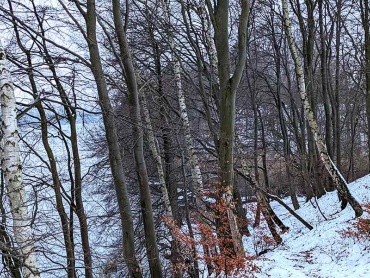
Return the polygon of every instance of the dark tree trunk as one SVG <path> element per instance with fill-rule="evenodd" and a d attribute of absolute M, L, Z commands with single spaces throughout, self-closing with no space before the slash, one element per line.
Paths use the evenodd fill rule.
<path fill-rule="evenodd" d="M 45 39 L 43 39 L 43 48 L 45 55 L 45 60 L 47 63 L 51 72 L 65 110 L 69 123 L 71 132 L 70 139 L 72 150 L 74 173 L 73 183 L 74 187 L 72 191 L 72 202 L 75 198 L 76 206 L 75 211 L 79 221 L 82 246 L 84 257 L 85 278 L 93 278 L 91 253 L 89 239 L 87 221 L 82 196 L 82 186 L 81 165 L 78 144 L 76 123 L 77 115 L 76 111 L 73 107 L 69 99 L 57 74 L 54 64 L 54 62 L 47 48 Z M 44 35 L 44 30 L 42 25 L 42 21 L 38 18 L 39 22 L 39 26 L 43 35 Z M 72 224 L 70 229 L 71 235 L 71 240 L 73 240 L 72 232 L 73 228 L 72 213 L 71 215 L 71 220 Z"/>
<path fill-rule="evenodd" d="M 113 11 L 115 30 L 118 40 L 122 62 L 125 72 L 125 78 L 129 93 L 129 98 L 130 116 L 133 127 L 134 153 L 136 165 L 136 170 L 139 183 L 141 211 L 142 211 L 144 225 L 145 241 L 151 276 L 160 278 L 162 275 L 162 271 L 160 262 L 154 223 L 151 196 L 146 164 L 144 156 L 144 146 L 141 116 L 140 109 L 139 96 L 137 82 L 131 54 L 121 16 L 120 4 L 120 0 L 112 0 Z"/>
<path fill-rule="evenodd" d="M 100 55 L 97 41 L 96 26 L 96 19 L 95 0 L 87 0 L 87 11 L 84 15 L 87 29 L 87 40 L 89 51 L 92 70 L 95 80 L 99 97 L 100 105 L 102 110 L 106 136 L 108 145 L 109 157 L 120 213 L 122 225 L 123 248 L 125 261 L 130 276 L 135 278 L 142 277 L 141 268 L 136 257 L 135 251 L 133 222 L 130 203 L 126 185 L 121 154 L 121 149 L 118 140 L 113 109 L 109 97 Z"/>
<path fill-rule="evenodd" d="M 361 18 L 364 31 L 365 43 L 364 47 L 365 49 L 365 78 L 366 100 L 366 113 L 367 117 L 368 145 L 368 171 L 370 171 L 370 32 L 369 13 L 370 9 L 368 0 L 360 0 Z"/>
<path fill-rule="evenodd" d="M 220 122 L 219 135 L 218 161 L 219 169 L 219 183 L 228 204 L 232 202 L 233 183 L 234 181 L 233 160 L 235 118 L 235 107 L 236 91 L 239 85 L 246 61 L 247 27 L 249 12 L 249 0 L 242 0 L 242 7 L 239 24 L 238 37 L 238 56 L 235 71 L 230 79 L 231 73 L 229 41 L 229 0 L 218 0 L 214 8 L 208 5 L 209 13 L 211 16 L 214 29 L 214 39 L 216 48 L 218 63 L 218 74 L 220 84 L 219 111 Z M 225 246 L 229 254 L 236 255 L 244 254 L 241 238 L 235 218 L 234 213 L 230 210 L 227 214 L 227 228 L 225 232 L 225 236 L 231 239 L 231 243 Z"/>
<path fill-rule="evenodd" d="M 328 153 L 331 158 L 334 159 L 333 155 L 332 136 L 332 131 L 331 129 L 332 125 L 332 119 L 330 111 L 331 111 L 330 105 L 330 101 L 328 87 L 328 79 L 327 74 L 328 76 L 327 63 L 327 55 L 326 36 L 324 23 L 323 4 L 324 0 L 318 0 L 319 18 L 320 40 L 320 45 L 321 75 L 321 83 L 322 93 L 324 101 L 325 121 L 325 140 L 327 148 Z"/>
<path fill-rule="evenodd" d="M 341 131 L 340 122 L 341 124 L 340 117 L 340 101 L 339 103 L 340 95 L 340 48 L 341 40 L 342 20 L 341 16 L 342 4 L 342 0 L 337 0 L 337 7 L 336 30 L 336 42 L 335 51 L 336 55 L 335 62 L 335 107 L 334 111 L 335 121 L 335 139 L 336 159 L 337 167 L 341 170 Z"/>

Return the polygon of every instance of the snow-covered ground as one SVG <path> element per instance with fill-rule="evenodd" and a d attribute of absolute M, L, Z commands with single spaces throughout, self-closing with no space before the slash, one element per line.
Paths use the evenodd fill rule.
<path fill-rule="evenodd" d="M 342 277 L 370 277 L 370 237 L 366 240 L 345 237 L 340 233 L 355 222 L 354 212 L 349 205 L 341 212 L 340 205 L 336 192 L 331 192 L 316 201 L 327 220 L 321 215 L 316 203 L 305 203 L 301 199 L 301 208 L 296 212 L 315 228 L 310 231 L 300 223 L 281 206 L 274 201 L 272 204 L 276 212 L 290 229 L 288 233 L 282 234 L 283 244 L 261 256 L 254 262 L 260 269 L 260 273 L 254 274 L 258 277 L 284 278 L 289 277 L 297 278 L 304 277 L 318 277 L 322 278 L 331 277 L 337 278 Z M 370 203 L 370 176 L 368 175 L 350 184 L 349 189 L 360 203 Z M 261 238 L 261 230 L 254 230 L 252 236 L 245 239 L 246 251 L 252 255 L 264 248 Z M 365 212 L 364 217 L 370 217 Z"/>

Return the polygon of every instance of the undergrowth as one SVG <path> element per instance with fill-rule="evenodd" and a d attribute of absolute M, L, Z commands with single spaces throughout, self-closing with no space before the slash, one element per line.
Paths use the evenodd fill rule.
<path fill-rule="evenodd" d="M 341 235 L 346 238 L 351 238 L 355 240 L 362 241 L 368 241 L 370 238 L 370 203 L 366 203 L 368 204 L 363 204 L 362 206 L 364 210 L 364 214 L 353 222 L 352 225 L 345 229 L 340 232 Z"/>

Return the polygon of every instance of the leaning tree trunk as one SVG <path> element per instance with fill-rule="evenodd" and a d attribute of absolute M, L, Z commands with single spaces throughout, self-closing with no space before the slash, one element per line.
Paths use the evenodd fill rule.
<path fill-rule="evenodd" d="M 319 128 L 310 104 L 306 90 L 304 73 L 301 61 L 298 55 L 298 52 L 292 34 L 287 0 L 282 0 L 284 22 L 286 35 L 287 37 L 290 49 L 294 62 L 298 84 L 298 88 L 304 107 L 305 116 L 312 131 L 319 154 L 322 161 L 333 180 L 335 184 L 342 202 L 342 209 L 344 209 L 348 201 L 354 210 L 357 218 L 363 214 L 363 209 L 357 201 L 351 194 L 348 188 L 346 181 L 329 156 L 325 143 L 319 131 Z"/>
<path fill-rule="evenodd" d="M 34 243 L 32 237 L 32 232 L 29 221 L 27 205 L 26 194 L 23 183 L 19 144 L 17 119 L 16 110 L 16 102 L 13 85 L 8 71 L 6 67 L 6 54 L 0 45 L 0 90 L 2 121 L 2 134 L 3 132 L 1 155 L 3 171 L 8 194 L 13 221 L 13 230 L 17 244 L 24 261 L 23 274 L 25 278 L 41 277 L 37 266 Z"/>
<path fill-rule="evenodd" d="M 166 185 L 164 169 L 161 156 L 160 151 L 157 140 L 154 135 L 154 134 L 150 117 L 150 114 L 147 103 L 145 93 L 141 93 L 141 103 L 143 114 L 145 127 L 145 131 L 149 147 L 152 154 L 155 160 L 158 174 L 159 181 L 162 193 L 162 197 L 165 205 L 166 215 L 171 221 L 175 221 L 172 211 L 169 195 Z"/>

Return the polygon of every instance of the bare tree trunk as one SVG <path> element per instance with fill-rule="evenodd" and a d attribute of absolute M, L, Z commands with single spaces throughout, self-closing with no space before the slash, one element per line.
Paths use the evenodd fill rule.
<path fill-rule="evenodd" d="M 336 42 L 335 51 L 336 55 L 335 62 L 335 107 L 334 112 L 335 120 L 335 137 L 336 161 L 338 169 L 341 169 L 341 139 L 340 116 L 340 107 L 339 103 L 340 89 L 340 48 L 341 40 L 342 20 L 341 16 L 342 4 L 342 0 L 337 0 L 336 28 Z"/>
<path fill-rule="evenodd" d="M 66 212 L 63 204 L 62 189 L 62 184 L 59 177 L 57 166 L 54 154 L 51 148 L 48 138 L 48 124 L 46 114 L 44 109 L 40 101 L 36 106 L 36 107 L 40 115 L 41 125 L 41 129 L 42 141 L 43 145 L 48 157 L 50 165 L 50 170 L 52 175 L 53 183 L 53 188 L 55 193 L 56 205 L 59 216 L 61 222 L 67 259 L 67 272 L 68 278 L 72 278 L 76 277 L 75 258 L 73 240 L 71 236 L 68 216 Z"/>
<path fill-rule="evenodd" d="M 139 264 L 135 253 L 133 220 L 132 216 L 130 203 L 126 185 L 121 153 L 121 149 L 119 145 L 117 134 L 113 109 L 109 98 L 107 86 L 102 66 L 100 54 L 98 46 L 96 30 L 96 17 L 95 0 L 87 0 L 87 11 L 83 15 L 85 19 L 87 28 L 86 39 L 89 48 L 90 60 L 92 66 L 92 70 L 95 80 L 102 110 L 107 142 L 108 144 L 109 157 L 120 213 L 122 225 L 123 248 L 125 261 L 128 268 L 130 277 L 138 278 L 142 277 L 141 268 Z"/>
<path fill-rule="evenodd" d="M 24 188 L 22 176 L 22 167 L 20 155 L 17 120 L 16 109 L 16 101 L 14 93 L 14 89 L 11 78 L 6 66 L 6 54 L 0 44 L 0 92 L 2 119 L 2 132 L 3 136 L 1 146 L 2 168 L 4 175 L 5 185 L 7 189 L 13 221 L 13 230 L 17 244 L 24 261 L 23 274 L 25 278 L 41 277 L 36 262 L 36 257 L 34 243 L 32 237 L 32 232 L 29 221 L 26 193 Z"/>
<path fill-rule="evenodd" d="M 188 199 L 188 195 L 186 183 L 185 161 L 185 158 L 183 152 L 181 151 L 182 172 L 183 184 L 184 195 L 185 207 L 185 217 L 187 225 L 189 232 L 189 236 L 193 239 L 195 239 L 193 228 L 190 217 L 189 204 Z M 192 246 L 192 254 L 194 262 L 194 267 L 190 264 L 191 266 L 193 275 L 191 275 L 191 278 L 198 278 L 200 277 L 199 270 L 199 266 L 197 258 L 197 251 L 195 246 Z M 208 270 L 211 270 L 211 266 L 207 265 Z M 206 252 L 205 248 L 204 247 L 204 252 Z"/>
<path fill-rule="evenodd" d="M 304 1 L 305 8 L 307 16 L 303 15 L 302 6 L 301 1 L 295 0 L 296 5 L 294 10 L 297 15 L 299 26 L 302 36 L 302 42 L 303 68 L 305 77 L 305 85 L 307 89 L 307 93 L 310 98 L 310 103 L 314 116 L 316 112 L 315 86 L 313 78 L 314 76 L 314 57 L 315 35 L 316 26 L 314 12 L 317 5 L 317 0 L 308 0 Z M 306 188 L 310 195 L 317 195 L 315 196 L 326 193 L 321 190 L 322 188 L 319 184 L 310 182 L 313 180 L 311 176 L 316 174 L 315 172 L 318 166 L 318 156 L 315 145 L 313 133 L 308 122 L 303 121 L 305 110 L 302 103 L 302 121 L 301 123 L 303 126 L 302 130 L 306 130 L 305 135 L 302 134 L 302 147 L 307 135 L 307 155 L 304 153 L 306 161 L 303 161 L 304 169 L 303 175 L 307 181 Z M 307 24 L 304 22 L 306 17 Z"/>
<path fill-rule="evenodd" d="M 267 148 L 265 132 L 265 128 L 261 114 L 260 110 L 258 108 L 258 117 L 260 122 L 261 132 L 262 153 L 261 155 L 262 159 L 262 168 L 264 180 L 264 186 L 268 191 L 270 188 L 269 179 L 268 175 L 267 164 Z"/>
<path fill-rule="evenodd" d="M 76 206 L 74 209 L 71 205 L 71 212 L 74 210 L 78 218 L 80 226 L 80 233 L 82 246 L 84 257 L 85 278 L 93 278 L 93 273 L 91 251 L 89 240 L 89 234 L 86 215 L 83 202 L 82 193 L 82 183 L 81 166 L 78 143 L 77 126 L 76 128 L 77 115 L 76 111 L 68 97 L 57 73 L 53 59 L 48 50 L 45 38 L 45 32 L 42 21 L 37 13 L 35 5 L 34 7 L 35 15 L 36 15 L 41 33 L 43 36 L 42 40 L 44 53 L 44 57 L 52 74 L 55 83 L 66 114 L 68 119 L 71 133 L 69 138 L 72 146 L 72 151 L 74 174 L 71 178 L 71 182 L 74 186 L 71 190 L 72 203 L 76 202 Z M 70 229 L 72 243 L 74 246 L 73 239 L 73 213 L 71 213 L 70 219 L 71 224 Z M 73 84 L 72 89 L 74 90 Z"/>
<path fill-rule="evenodd" d="M 165 175 L 163 167 L 162 159 L 159 148 L 158 143 L 154 135 L 150 117 L 150 114 L 147 103 L 145 93 L 141 91 L 141 103 L 143 115 L 144 117 L 145 131 L 148 142 L 149 147 L 153 156 L 155 160 L 158 174 L 159 181 L 161 188 L 162 192 L 162 196 L 165 206 L 166 211 L 166 215 L 169 219 L 173 221 L 174 219 L 170 202 L 167 188 L 166 186 Z"/>
<path fill-rule="evenodd" d="M 165 205 L 166 216 L 171 223 L 170 223 L 169 227 L 172 238 L 173 247 L 171 251 L 171 257 L 174 270 L 174 274 L 177 277 L 182 277 L 182 259 L 180 260 L 176 254 L 180 254 L 182 252 L 179 252 L 180 244 L 177 239 L 175 233 L 171 227 L 174 224 L 178 225 L 180 223 L 176 223 L 176 220 L 173 214 L 170 200 L 169 195 L 166 184 L 165 175 L 161 156 L 159 147 L 153 131 L 149 111 L 144 91 L 141 94 L 141 100 L 145 126 L 145 132 L 147 136 L 148 145 L 155 160 L 161 189 L 162 193 L 162 197 Z M 175 254 L 172 254 L 172 251 L 174 251 Z"/>
<path fill-rule="evenodd" d="M 277 107 L 281 131 L 283 140 L 283 153 L 284 155 L 286 172 L 289 189 L 290 195 L 294 209 L 299 209 L 299 203 L 297 199 L 296 191 L 296 187 L 292 183 L 292 176 L 290 168 L 292 151 L 291 150 L 286 121 L 284 116 L 283 103 L 281 99 L 281 54 L 282 34 L 278 40 L 276 32 L 274 25 L 274 12 L 272 7 L 271 15 L 272 19 L 272 33 L 273 45 L 276 57 L 275 59 L 276 77 L 276 105 Z M 266 187 L 267 191 L 269 189 Z"/>
<path fill-rule="evenodd" d="M 307 200 L 310 200 L 314 195 L 313 189 L 309 177 L 308 168 L 307 164 L 306 137 L 306 133 L 304 121 L 304 116 L 301 117 L 301 114 L 297 105 L 294 99 L 290 74 L 290 70 L 287 64 L 284 64 L 284 70 L 287 77 L 287 82 L 288 84 L 287 89 L 289 94 L 291 111 L 292 116 L 291 119 L 291 126 L 292 124 L 294 134 L 296 139 L 299 157 L 299 168 L 300 168 Z M 289 58 L 287 57 L 289 50 L 287 49 L 287 45 L 285 39 L 283 42 L 284 47 L 283 51 L 284 55 L 284 59 L 286 60 Z"/>
<path fill-rule="evenodd" d="M 214 8 L 209 0 L 206 2 L 215 32 L 214 37 L 218 62 L 218 73 L 220 85 L 219 110 L 220 121 L 218 157 L 219 171 L 219 181 L 227 206 L 232 203 L 234 175 L 234 159 L 233 152 L 234 148 L 235 116 L 235 107 L 236 91 L 239 85 L 246 61 L 247 33 L 247 28 L 250 8 L 248 0 L 241 1 L 241 13 L 239 18 L 238 41 L 238 56 L 234 73 L 231 72 L 229 41 L 229 0 L 216 1 Z M 233 241 L 226 248 L 229 254 L 239 255 L 244 253 L 241 237 L 233 211 L 229 209 L 227 212 L 228 226 L 225 232 L 227 236 Z"/>
<path fill-rule="evenodd" d="M 121 59 L 125 72 L 125 78 L 129 93 L 129 99 L 130 113 L 133 124 L 134 153 L 136 165 L 136 170 L 139 183 L 141 208 L 143 216 L 145 239 L 147 254 L 149 262 L 151 276 L 160 278 L 162 275 L 162 270 L 160 261 L 154 222 L 150 189 L 149 182 L 144 154 L 144 146 L 142 126 L 140 107 L 139 98 L 139 94 L 136 76 L 134 68 L 131 54 L 121 16 L 120 0 L 112 0 L 113 11 L 115 30 L 118 40 L 120 51 Z"/>
<path fill-rule="evenodd" d="M 323 0 L 318 0 L 319 14 L 319 18 L 320 40 L 320 48 L 321 70 L 321 81 L 322 93 L 324 101 L 325 121 L 325 142 L 327 147 L 328 155 L 333 158 L 334 156 L 332 141 L 332 118 L 330 112 L 331 111 L 330 106 L 330 102 L 328 86 L 328 79 L 327 60 L 327 56 L 326 35 L 324 29 L 325 28 L 324 23 L 324 14 Z"/>
<path fill-rule="evenodd" d="M 21 257 L 13 251 L 13 242 L 11 238 L 6 229 L 7 225 L 7 213 L 5 209 L 4 205 L 2 201 L 0 201 L 1 220 L 0 229 L 0 248 L 2 255 L 3 264 L 5 269 L 10 270 L 8 271 L 12 274 L 12 278 L 22 278 Z M 4 175 L 1 169 L 0 194 L 0 200 L 4 200 L 5 194 L 5 188 Z M 2 138 L 2 133 L 0 135 Z"/>
<path fill-rule="evenodd" d="M 329 156 L 324 142 L 321 135 L 313 112 L 307 94 L 305 86 L 305 80 L 303 68 L 292 36 L 290 19 L 287 0 L 282 0 L 284 21 L 285 29 L 290 49 L 295 65 L 296 74 L 298 82 L 298 88 L 304 106 L 305 116 L 313 133 L 316 145 L 322 161 L 336 185 L 340 197 L 342 201 L 342 209 L 344 209 L 348 201 L 353 209 L 354 209 L 356 217 L 362 216 L 363 210 L 358 202 L 351 194 L 348 188 L 347 183 Z"/>
<path fill-rule="evenodd" d="M 276 229 L 275 225 L 278 225 L 282 231 L 287 231 L 288 227 L 285 226 L 272 209 L 264 192 L 261 188 L 258 182 L 250 171 L 245 159 L 242 159 L 241 164 L 241 172 L 246 179 L 247 179 L 256 195 L 257 201 L 258 202 L 260 211 L 255 212 L 257 213 L 262 213 L 270 231 L 273 237 L 277 244 L 281 244 L 282 240 Z"/>
<path fill-rule="evenodd" d="M 61 189 L 62 185 L 59 176 L 56 161 L 48 139 L 48 123 L 45 111 L 41 102 L 36 102 L 35 106 L 39 112 L 40 118 L 42 143 L 48 157 L 53 183 L 53 189 L 55 194 L 56 206 L 60 219 L 62 228 L 64 244 L 66 255 L 67 264 L 66 269 L 68 278 L 73 278 L 76 276 L 74 247 L 73 240 L 73 234 L 70 229 L 70 221 L 64 207 Z M 35 100 L 39 95 L 33 71 L 34 66 L 32 60 L 31 51 L 26 49 L 22 43 L 20 37 L 17 24 L 13 20 L 13 24 L 18 44 L 25 55 L 27 62 L 27 71 L 32 91 L 33 96 Z M 11 7 L 11 2 L 9 2 L 9 6 Z"/>
<path fill-rule="evenodd" d="M 171 212 L 176 225 L 181 226 L 181 217 L 179 212 L 178 197 L 178 186 L 176 182 L 172 182 L 173 156 L 171 153 L 171 129 L 169 125 L 168 116 L 166 113 L 165 105 L 166 105 L 164 100 L 160 105 L 160 121 L 162 122 L 162 126 L 163 154 L 164 166 L 161 160 L 164 179 L 169 200 Z M 163 81 L 161 59 L 161 50 L 156 40 L 154 30 L 151 25 L 149 28 L 150 35 L 153 42 L 152 45 L 155 63 L 156 73 L 158 85 L 157 91 L 159 95 L 162 100 L 166 98 L 164 94 L 163 87 Z M 150 116 L 150 114 L 148 108 L 146 104 L 146 98 L 144 90 L 142 94 L 143 98 L 143 111 L 145 106 Z M 158 152 L 160 155 L 160 147 L 157 141 L 155 141 Z M 150 117 L 148 118 L 150 121 Z"/>
<path fill-rule="evenodd" d="M 364 47 L 365 49 L 365 74 L 366 104 L 366 108 L 368 137 L 368 169 L 370 172 L 370 27 L 369 22 L 370 18 L 369 15 L 370 9 L 368 0 L 360 0 L 361 18 L 364 31 L 365 43 Z"/>
<path fill-rule="evenodd" d="M 354 174 L 354 148 L 356 141 L 356 137 L 357 127 L 359 120 L 359 116 L 360 112 L 356 110 L 360 110 L 356 106 L 358 105 L 355 105 L 352 110 L 351 113 L 349 126 L 350 124 L 350 149 L 349 154 L 348 171 L 346 176 L 347 180 L 353 180 L 355 179 Z M 354 114 L 356 113 L 357 115 Z"/>
<path fill-rule="evenodd" d="M 193 137 L 191 133 L 191 129 L 187 109 L 182 83 L 181 69 L 181 65 L 176 53 L 177 49 L 177 46 L 171 33 L 169 37 L 170 43 L 169 41 L 172 52 L 171 55 L 176 84 L 177 94 L 180 110 L 180 116 L 184 130 L 185 136 L 185 142 L 187 154 L 189 158 L 192 179 L 195 184 L 194 189 L 196 203 L 199 213 L 208 219 L 208 215 L 206 207 L 202 199 L 202 196 L 204 192 L 203 183 L 198 157 L 194 149 L 194 144 Z M 163 9 L 165 14 L 165 19 L 168 25 L 170 24 L 169 20 L 168 9 L 165 2 L 162 2 Z"/>
<path fill-rule="evenodd" d="M 184 131 L 185 139 L 186 152 L 189 159 L 190 168 L 192 179 L 194 183 L 194 192 L 197 209 L 197 213 L 201 222 L 208 223 L 211 219 L 204 201 L 203 202 L 204 187 L 198 157 L 194 149 L 194 142 L 191 130 L 185 97 L 182 84 L 181 65 L 177 53 L 178 49 L 172 33 L 169 34 L 169 42 L 172 53 L 171 56 L 175 78 L 178 99 L 180 110 L 180 117 Z M 166 1 L 162 1 L 162 5 L 166 22 L 170 27 L 169 13 Z M 203 249 L 205 253 L 208 253 L 209 247 L 203 244 Z M 207 267 L 209 272 L 213 271 L 212 268 L 208 263 Z M 202 240 L 206 240 L 203 234 L 202 235 Z M 183 6 L 183 2 L 181 2 L 182 8 Z M 186 18 L 186 17 L 183 13 L 183 17 Z"/>

